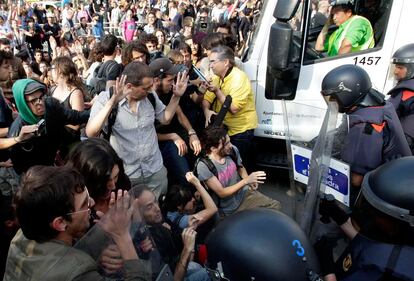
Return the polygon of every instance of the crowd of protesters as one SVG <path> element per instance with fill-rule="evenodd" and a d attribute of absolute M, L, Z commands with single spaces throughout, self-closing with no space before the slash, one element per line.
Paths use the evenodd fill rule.
<path fill-rule="evenodd" d="M 280 203 L 258 193 L 257 186 L 267 178 L 264 172 L 252 172 L 250 163 L 251 141 L 257 122 L 253 94 L 248 77 L 242 70 L 240 56 L 246 49 L 262 4 L 260 0 L 208 0 L 108 1 L 91 0 L 87 2 L 62 2 L 60 7 L 47 2 L 11 1 L 0 4 L 0 150 L 1 224 L 0 275 L 6 280 L 96 280 L 103 278 L 114 280 L 156 280 L 168 268 L 174 280 L 211 280 L 203 266 L 202 247 L 205 236 L 220 219 L 238 211 L 259 206 L 280 209 Z M 108 236 L 94 252 L 75 249 L 86 232 L 97 223 Z M 212 125 L 227 96 L 232 96 L 232 102 L 220 128 Z M 150 232 L 151 240 L 145 232 L 127 231 L 139 222 Z M 129 210 L 140 211 L 139 220 Z M 134 197 L 134 204 L 125 203 Z M 33 259 L 32 249 L 38 259 Z"/>

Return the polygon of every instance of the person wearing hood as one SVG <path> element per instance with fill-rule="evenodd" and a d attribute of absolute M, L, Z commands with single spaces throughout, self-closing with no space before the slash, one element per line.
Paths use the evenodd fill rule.
<path fill-rule="evenodd" d="M 26 171 L 31 167 L 35 165 L 53 165 L 57 151 L 62 139 L 64 129 L 66 124 L 78 125 L 87 122 L 89 117 L 89 111 L 80 112 L 63 107 L 58 100 L 52 97 L 46 96 L 47 90 L 45 85 L 35 80 L 29 79 L 20 79 L 15 82 L 12 88 L 13 94 L 19 114 L 12 124 L 9 131 L 9 138 L 15 138 L 17 143 L 11 149 L 11 159 L 16 173 L 20 174 Z M 37 130 L 32 138 L 23 141 L 16 137 L 20 135 L 21 128 L 26 125 L 35 125 Z"/>

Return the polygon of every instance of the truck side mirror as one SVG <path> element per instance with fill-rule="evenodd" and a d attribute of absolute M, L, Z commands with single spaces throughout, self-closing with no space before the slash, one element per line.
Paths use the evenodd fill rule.
<path fill-rule="evenodd" d="M 292 39 L 293 31 L 288 23 L 276 21 L 271 27 L 270 35 L 269 40 L 269 49 L 267 61 L 268 63 L 268 67 L 281 70 L 287 68 L 289 64 L 289 57 Z"/>
<path fill-rule="evenodd" d="M 271 26 L 267 59 L 266 83 L 265 90 L 265 95 L 267 99 L 285 99 L 290 100 L 294 99 L 297 86 L 300 64 L 298 63 L 300 60 L 300 43 L 296 42 L 299 48 L 295 47 L 294 36 L 294 32 L 288 21 L 293 18 L 300 4 L 300 0 L 293 1 L 291 0 L 279 0 L 275 8 L 273 16 L 278 20 Z"/>
<path fill-rule="evenodd" d="M 295 0 L 279 0 L 276 6 L 273 14 L 274 18 L 278 19 L 279 21 L 286 22 L 293 18 L 299 6 L 301 1 Z"/>

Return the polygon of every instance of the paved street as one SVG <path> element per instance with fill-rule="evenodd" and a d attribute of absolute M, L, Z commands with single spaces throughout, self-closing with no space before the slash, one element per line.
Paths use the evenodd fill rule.
<path fill-rule="evenodd" d="M 289 179 L 289 175 L 288 170 L 282 169 L 275 169 L 267 168 L 263 170 L 265 170 L 267 174 L 267 178 L 266 182 L 259 187 L 259 190 L 268 196 L 281 202 L 282 206 L 282 211 L 288 215 L 292 217 L 294 212 L 293 209 L 294 203 L 293 201 L 294 199 L 288 195 L 290 188 Z M 299 194 L 297 197 L 302 198 Z"/>

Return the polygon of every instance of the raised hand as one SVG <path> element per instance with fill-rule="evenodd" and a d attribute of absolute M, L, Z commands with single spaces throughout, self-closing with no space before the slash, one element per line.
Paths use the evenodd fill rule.
<path fill-rule="evenodd" d="M 217 115 L 217 113 L 211 110 L 207 110 L 204 112 L 205 118 L 205 127 L 207 127 L 211 122 L 211 118 L 213 115 Z"/>
<path fill-rule="evenodd" d="M 122 99 L 126 97 L 127 93 L 124 93 L 124 89 L 125 83 L 127 76 L 125 75 L 121 75 L 121 77 L 116 79 L 115 87 L 114 88 L 113 98 L 114 98 L 116 103 L 119 103 Z"/>
<path fill-rule="evenodd" d="M 187 181 L 190 183 L 194 185 L 196 185 L 200 184 L 200 182 L 198 178 L 192 173 L 194 172 L 187 172 L 185 176 Z"/>
<path fill-rule="evenodd" d="M 188 252 L 192 252 L 194 249 L 195 242 L 197 233 L 193 228 L 189 227 L 187 228 L 185 228 L 182 233 L 182 240 L 183 242 L 184 250 Z"/>
<path fill-rule="evenodd" d="M 175 84 L 174 86 L 173 84 L 173 94 L 178 97 L 181 97 L 184 93 L 186 91 L 189 79 L 187 72 L 179 72 L 177 76 L 177 80 Z"/>
<path fill-rule="evenodd" d="M 98 225 L 100 225 L 104 231 L 108 233 L 115 241 L 121 239 L 124 235 L 129 234 L 129 230 L 134 206 L 131 203 L 130 196 L 127 191 L 118 190 L 116 202 L 105 215 L 103 218 L 98 221 Z M 113 194 L 111 197 L 113 198 Z"/>

